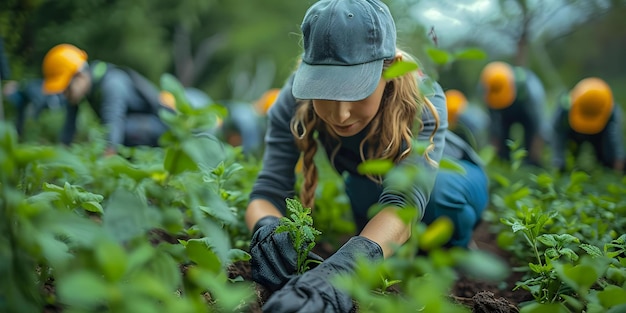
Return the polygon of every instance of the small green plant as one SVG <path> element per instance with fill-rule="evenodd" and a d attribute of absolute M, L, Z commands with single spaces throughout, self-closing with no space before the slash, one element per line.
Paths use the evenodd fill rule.
<path fill-rule="evenodd" d="M 275 233 L 289 232 L 288 233 L 292 241 L 293 246 L 297 253 L 297 273 L 301 274 L 307 271 L 311 262 L 318 262 L 315 260 L 308 259 L 309 252 L 314 248 L 316 236 L 320 235 L 322 233 L 313 227 L 313 221 L 310 208 L 304 208 L 298 200 L 287 198 L 286 200 L 287 208 L 290 218 L 286 217 L 281 218 L 278 226 L 275 231 Z"/>

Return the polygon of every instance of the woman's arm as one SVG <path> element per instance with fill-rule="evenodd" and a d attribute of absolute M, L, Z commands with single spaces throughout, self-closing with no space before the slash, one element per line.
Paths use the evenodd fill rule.
<path fill-rule="evenodd" d="M 245 213 L 245 221 L 247 226 L 249 230 L 252 230 L 258 221 L 262 218 L 266 216 L 271 216 L 282 217 L 283 215 L 272 203 L 267 200 L 261 198 L 257 198 L 249 202 L 247 209 Z"/>
<path fill-rule="evenodd" d="M 389 176 L 383 181 L 384 189 L 378 202 L 383 205 L 383 209 L 374 216 L 363 229 L 361 235 L 377 243 L 382 247 L 384 256 L 387 257 L 393 254 L 393 247 L 401 245 L 407 241 L 411 233 L 411 223 L 406 223 L 396 214 L 399 207 L 413 206 L 419 210 L 417 216 L 418 220 L 423 217 L 425 208 L 428 203 L 438 169 L 438 165 L 442 157 L 445 141 L 445 136 L 448 126 L 446 101 L 444 93 L 440 85 L 435 82 L 433 95 L 426 95 L 436 111 L 434 114 L 429 107 L 425 107 L 422 113 L 423 128 L 417 136 L 418 142 L 429 142 L 434 131 L 433 141 L 434 149 L 428 153 L 430 160 L 436 162 L 436 166 L 432 164 L 422 155 L 414 154 L 401 161 L 399 167 L 417 167 L 419 171 L 411 188 L 400 188 Z M 435 114 L 438 115 L 438 125 Z"/>
<path fill-rule="evenodd" d="M 293 75 L 282 89 L 275 103 L 268 112 L 268 126 L 266 135 L 262 168 L 253 186 L 246 212 L 245 218 L 247 226 L 252 229 L 258 220 L 263 217 L 269 215 L 281 216 L 285 214 L 286 208 L 285 199 L 295 197 L 295 176 L 294 169 L 300 155 L 300 152 L 296 146 L 294 137 L 290 129 L 290 123 L 295 111 L 296 103 L 291 91 Z"/>
<path fill-rule="evenodd" d="M 406 242 L 410 236 L 411 232 L 411 225 L 404 222 L 397 214 L 398 208 L 391 206 L 385 208 L 374 216 L 368 223 L 362 231 L 360 235 L 369 239 L 379 244 L 382 248 L 384 257 L 387 258 L 393 254 L 393 248 Z"/>

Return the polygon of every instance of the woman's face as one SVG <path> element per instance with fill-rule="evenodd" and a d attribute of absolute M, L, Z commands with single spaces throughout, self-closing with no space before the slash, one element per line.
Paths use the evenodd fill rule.
<path fill-rule="evenodd" d="M 76 74 L 68 86 L 63 93 L 66 98 L 70 104 L 76 105 L 83 99 L 90 89 L 91 83 L 91 79 L 89 75 L 85 72 L 80 71 Z"/>
<path fill-rule="evenodd" d="M 366 127 L 372 120 L 380 108 L 381 101 L 386 84 L 385 80 L 381 78 L 380 82 L 374 92 L 367 98 L 357 101 L 314 100 L 312 101 L 314 109 L 317 115 L 335 131 L 338 136 L 345 137 L 354 136 Z"/>

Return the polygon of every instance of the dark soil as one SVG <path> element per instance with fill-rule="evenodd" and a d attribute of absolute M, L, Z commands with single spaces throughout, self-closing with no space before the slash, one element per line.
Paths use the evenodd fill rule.
<path fill-rule="evenodd" d="M 525 290 L 512 291 L 517 281 L 521 280 L 521 274 L 513 272 L 505 281 L 499 282 L 495 282 L 483 281 L 463 276 L 458 279 L 451 291 L 450 297 L 456 302 L 469 308 L 475 313 L 513 313 L 519 312 L 519 304 L 528 301 L 532 300 L 532 296 Z M 510 254 L 498 247 L 496 243 L 496 235 L 489 232 L 487 223 L 482 223 L 476 230 L 474 234 L 474 239 L 479 249 L 493 253 L 509 264 L 511 268 L 515 266 Z M 229 269 L 229 274 L 232 278 L 240 276 L 245 280 L 251 280 L 250 270 L 250 266 L 248 262 L 239 262 L 232 265 Z M 269 297 L 271 293 L 260 285 L 256 285 L 257 298 L 257 302 L 251 305 L 248 312 L 253 313 L 257 313 L 262 312 L 261 308 L 264 303 Z M 314 251 L 324 258 L 325 251 Z"/>

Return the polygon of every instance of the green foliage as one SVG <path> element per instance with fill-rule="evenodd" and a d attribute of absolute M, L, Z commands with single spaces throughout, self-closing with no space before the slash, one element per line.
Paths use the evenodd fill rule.
<path fill-rule="evenodd" d="M 383 78 L 389 80 L 406 74 L 407 73 L 417 70 L 419 66 L 417 63 L 404 61 L 396 61 L 383 72 Z"/>
<path fill-rule="evenodd" d="M 459 248 L 447 249 L 442 247 L 443 242 L 449 229 L 443 222 L 438 225 L 432 225 L 427 226 L 422 223 L 412 223 L 412 235 L 406 243 L 399 247 L 394 254 L 380 263 L 372 264 L 365 260 L 358 260 L 355 275 L 341 276 L 334 280 L 338 287 L 348 291 L 358 303 L 359 312 L 385 312 L 389 311 L 408 312 L 417 310 L 427 312 L 470 312 L 470 309 L 453 302 L 447 295 L 456 278 L 457 274 L 453 268 L 460 270 L 469 275 L 474 274 L 484 279 L 496 281 L 501 280 L 509 274 L 509 270 L 503 261 L 486 252 L 474 251 Z M 428 239 L 436 239 L 428 242 L 430 251 L 427 255 L 417 253 Z M 414 214 L 407 220 L 414 220 L 415 209 L 408 209 L 402 214 Z M 389 291 L 390 285 L 397 286 L 401 293 Z"/>
<path fill-rule="evenodd" d="M 287 198 L 286 201 L 289 217 L 281 217 L 279 224 L 275 231 L 277 233 L 288 232 L 294 248 L 298 255 L 297 260 L 297 273 L 301 274 L 309 269 L 309 263 L 316 261 L 308 259 L 308 255 L 315 245 L 316 236 L 320 235 L 322 233 L 313 227 L 313 218 L 310 216 L 311 210 L 310 208 L 304 208 L 298 200 Z"/>
<path fill-rule="evenodd" d="M 618 236 L 626 231 L 626 203 L 622 197 L 624 178 L 606 170 L 597 169 L 589 173 L 574 171 L 566 175 L 560 176 L 542 169 L 528 168 L 519 161 L 525 154 L 513 151 L 514 159 L 509 167 L 498 168 L 496 164 L 491 164 L 490 173 L 496 183 L 492 188 L 492 209 L 487 212 L 486 219 L 492 221 L 496 218 L 502 223 L 493 225 L 501 247 L 513 253 L 522 265 L 516 269 L 525 273 L 523 279 L 517 283 L 516 289 L 528 290 L 537 302 L 523 307 L 521 312 L 545 312 L 549 311 L 568 312 L 605 312 L 619 308 L 622 302 L 608 302 L 604 296 L 615 293 L 626 292 L 623 242 L 626 236 Z"/>
<path fill-rule="evenodd" d="M 225 270 L 232 262 L 249 260 L 247 252 L 232 247 L 231 239 L 240 241 L 250 235 L 241 231 L 243 220 L 238 216 L 242 200 L 236 191 L 229 190 L 235 173 L 240 169 L 217 143 L 203 130 L 215 120 L 214 110 L 198 111 L 184 109 L 169 116 L 171 131 L 162 141 L 174 138 L 177 142 L 163 148 L 121 148 L 118 156 L 102 157 L 103 145 L 98 141 L 74 144 L 70 147 L 32 145 L 19 143 L 13 126 L 0 122 L 0 207 L 2 239 L 0 243 L 0 274 L 4 277 L 0 287 L 0 312 L 40 312 L 45 305 L 64 308 L 66 312 L 232 312 L 245 308 L 253 293 L 249 285 L 229 278 Z M 184 166 L 167 162 L 167 155 L 176 155 L 187 160 Z M 218 300 L 206 301 L 218 296 Z"/>

